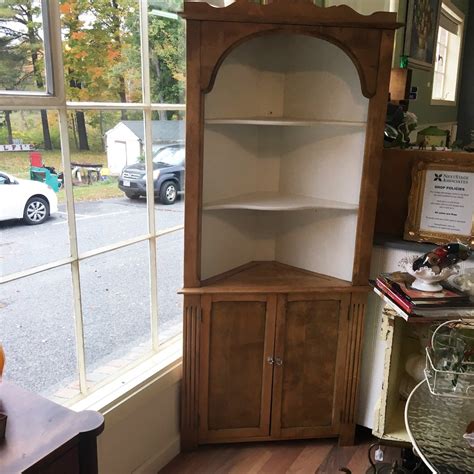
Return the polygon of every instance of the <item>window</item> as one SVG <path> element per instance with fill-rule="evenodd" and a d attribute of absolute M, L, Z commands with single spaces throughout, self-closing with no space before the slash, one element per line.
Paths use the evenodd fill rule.
<path fill-rule="evenodd" d="M 9 0 L 0 1 L 0 53 L 2 57 L 0 72 L 0 89 L 5 90 L 45 92 L 52 90 L 49 49 L 45 55 L 45 43 L 44 28 L 48 21 L 48 12 L 46 3 L 39 0 L 32 0 L 20 3 Z"/>
<path fill-rule="evenodd" d="M 2 187 L 0 199 L 0 284 L 0 341 L 8 358 L 4 377 L 66 405 L 79 399 L 143 360 L 159 352 L 165 343 L 181 338 L 182 300 L 178 293 L 182 285 L 184 204 L 180 197 L 184 191 L 184 88 L 185 78 L 184 23 L 176 13 L 182 6 L 182 0 L 98 0 L 90 3 L 65 0 L 57 2 L 0 0 L 0 184 L 6 184 L 10 175 L 16 184 Z M 31 196 L 39 194 L 51 216 L 39 225 L 25 225 L 21 219 Z M 28 36 L 27 27 L 34 27 L 34 35 Z M 25 26 L 23 16 L 33 20 Z"/>
<path fill-rule="evenodd" d="M 432 99 L 434 104 L 439 103 L 454 104 L 456 99 L 462 40 L 463 26 L 464 16 L 449 2 L 442 2 L 439 27 L 438 32 L 433 80 Z"/>

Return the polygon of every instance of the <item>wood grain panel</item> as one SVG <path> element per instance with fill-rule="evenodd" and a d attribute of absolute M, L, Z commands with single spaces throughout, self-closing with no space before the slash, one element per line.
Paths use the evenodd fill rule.
<path fill-rule="evenodd" d="M 391 34 L 393 40 L 393 32 L 375 29 L 333 28 L 326 28 L 322 26 L 290 26 L 267 23 L 235 23 L 218 21 L 202 21 L 202 47 L 206 50 L 206 54 L 201 57 L 201 73 L 200 80 L 201 90 L 206 93 L 212 90 L 220 66 L 230 52 L 245 41 L 264 34 L 284 33 L 306 35 L 322 39 L 334 44 L 343 50 L 350 58 L 358 71 L 363 95 L 369 98 L 375 95 L 378 89 L 379 47 L 382 35 Z M 384 93 L 388 94 L 389 74 L 386 78 L 386 89 Z"/>
<path fill-rule="evenodd" d="M 104 418 L 99 413 L 91 411 L 76 412 L 23 389 L 3 379 L 0 388 L 0 411 L 8 416 L 5 438 L 0 444 L 0 474 L 19 473 L 63 473 L 98 474 L 96 437 L 104 430 Z"/>
<path fill-rule="evenodd" d="M 201 368 L 200 441 L 227 440 L 237 437 L 269 436 L 270 407 L 272 366 L 265 360 L 273 354 L 276 296 L 254 295 L 222 295 L 211 297 L 204 297 L 204 305 Z"/>
<path fill-rule="evenodd" d="M 203 97 L 199 86 L 201 74 L 201 23 L 196 21 L 188 21 L 186 30 L 187 52 L 187 72 L 186 95 L 187 108 L 186 115 L 186 164 L 185 185 L 186 189 L 185 200 L 185 224 L 184 247 L 184 287 L 199 287 L 200 275 L 201 247 L 201 223 L 202 169 L 204 114 Z"/>
<path fill-rule="evenodd" d="M 259 23 L 268 22 L 279 24 L 300 24 L 309 25 L 313 24 L 335 26 L 345 26 L 381 28 L 396 28 L 400 25 L 396 23 L 396 14 L 389 12 L 376 12 L 369 16 L 360 14 L 350 7 L 346 5 L 327 7 L 320 7 L 311 0 L 274 0 L 270 2 L 251 2 L 247 0 L 237 0 L 225 8 L 216 8 L 205 2 L 185 2 L 183 17 L 187 19 L 197 19 L 201 20 L 208 19 L 232 22 L 242 22 L 246 21 Z"/>
<path fill-rule="evenodd" d="M 190 453 L 181 453 L 159 472 L 162 474 L 194 474 L 198 473 L 207 474 L 221 473 L 244 474 L 287 474 L 291 473 L 310 474 L 339 474 L 341 467 L 346 466 L 353 474 L 364 474 L 370 466 L 367 456 L 368 446 L 377 440 L 365 434 L 359 437 L 358 446 L 339 448 L 334 440 L 319 440 L 291 441 L 272 443 L 258 443 L 214 446 L 206 446 L 197 451 Z M 400 448 L 385 446 L 384 451 L 384 461 L 390 463 L 400 459 Z"/>
<path fill-rule="evenodd" d="M 359 210 L 352 282 L 356 285 L 366 284 L 369 277 L 376 208 L 377 204 L 378 189 L 382 159 L 383 141 L 383 133 L 386 114 L 387 101 L 392 57 L 392 48 L 394 36 L 394 31 L 384 31 L 381 38 L 379 67 L 377 73 L 377 92 L 371 99 L 369 103 L 365 149 L 360 196 L 360 205 Z"/>
<path fill-rule="evenodd" d="M 343 363 L 346 318 L 349 296 L 335 293 L 328 293 L 324 295 L 314 295 L 298 294 L 279 297 L 277 327 L 277 334 L 275 355 L 282 358 L 283 364 L 275 367 L 274 390 L 274 404 L 272 422 L 272 436 L 329 436 L 337 434 L 339 419 L 340 388 L 343 374 L 339 370 Z"/>
<path fill-rule="evenodd" d="M 337 352 L 337 335 L 340 304 L 338 301 L 296 301 L 287 303 L 286 320 L 286 344 L 283 358 L 284 362 L 282 411 L 281 424 L 282 428 L 328 425 L 332 424 L 332 408 L 334 391 L 335 371 L 335 364 Z"/>
<path fill-rule="evenodd" d="M 198 402 L 199 398 L 198 389 L 198 371 L 199 351 L 200 333 L 199 333 L 201 313 L 200 300 L 200 296 L 185 296 L 184 301 L 183 348 L 183 374 L 181 398 L 181 444 L 182 450 L 188 450 L 193 449 L 197 446 L 198 440 Z"/>
<path fill-rule="evenodd" d="M 233 302 L 213 302 L 211 317 L 211 330 L 209 360 L 209 414 L 208 421 L 210 430 L 255 427 L 260 426 L 260 405 L 262 390 L 262 363 L 264 347 L 266 306 L 265 302 Z"/>
<path fill-rule="evenodd" d="M 361 356 L 361 343 L 363 335 L 363 329 L 365 310 L 367 295 L 359 294 L 352 295 L 351 304 L 349 315 L 349 328 L 347 336 L 346 370 L 345 377 L 346 383 L 344 393 L 343 409 L 341 415 L 341 424 L 340 445 L 352 445 L 354 441 L 355 429 L 355 418 L 357 402 L 358 386 Z"/>

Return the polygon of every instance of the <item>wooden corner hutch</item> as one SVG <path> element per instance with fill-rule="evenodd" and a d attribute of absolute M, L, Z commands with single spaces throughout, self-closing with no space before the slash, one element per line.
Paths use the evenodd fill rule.
<path fill-rule="evenodd" d="M 184 362 L 181 425 L 183 450 L 205 443 L 338 436 L 342 445 L 354 442 L 356 399 L 364 312 L 366 301 L 394 32 L 398 26 L 393 13 L 377 13 L 366 17 L 345 6 L 319 8 L 309 0 L 275 0 L 267 5 L 238 0 L 226 8 L 216 8 L 204 3 L 186 2 L 183 15 L 187 21 L 187 121 L 184 298 Z"/>

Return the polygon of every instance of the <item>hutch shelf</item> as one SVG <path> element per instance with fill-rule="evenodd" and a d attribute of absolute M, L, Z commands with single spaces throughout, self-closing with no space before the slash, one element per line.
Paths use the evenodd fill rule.
<path fill-rule="evenodd" d="M 182 443 L 185 450 L 207 443 L 335 436 L 344 444 L 352 444 L 364 313 L 368 290 L 368 278 L 380 168 L 384 123 L 396 14 L 378 13 L 366 17 L 345 6 L 318 8 L 310 0 L 274 1 L 267 5 L 238 0 L 225 8 L 215 8 L 204 2 L 186 2 L 183 14 L 187 22 L 187 113 L 184 307 L 184 370 L 182 400 Z"/>
<path fill-rule="evenodd" d="M 215 118 L 206 120 L 206 124 L 223 125 L 244 125 L 267 126 L 302 126 L 307 127 L 319 125 L 335 125 L 346 126 L 365 127 L 366 122 L 360 121 L 324 120 L 319 120 L 301 119 L 285 117 L 251 117 L 249 118 Z"/>

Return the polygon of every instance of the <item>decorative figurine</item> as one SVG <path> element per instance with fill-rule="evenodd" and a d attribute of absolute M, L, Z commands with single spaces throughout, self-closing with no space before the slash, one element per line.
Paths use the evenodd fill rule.
<path fill-rule="evenodd" d="M 423 291 L 429 291 L 433 292 L 442 290 L 442 286 L 438 282 L 445 280 L 450 276 L 459 273 L 459 268 L 455 265 L 460 261 L 469 259 L 472 252 L 468 246 L 461 243 L 450 243 L 433 250 L 414 260 L 412 264 L 406 265 L 406 271 L 416 278 L 411 287 Z"/>
<path fill-rule="evenodd" d="M 471 249 L 466 245 L 459 243 L 452 243 L 436 248 L 432 251 L 425 254 L 414 261 L 412 267 L 414 271 L 416 271 L 423 267 L 427 267 L 432 269 L 434 273 L 439 273 L 444 268 L 454 265 L 462 260 L 467 260 L 471 254 Z"/>

